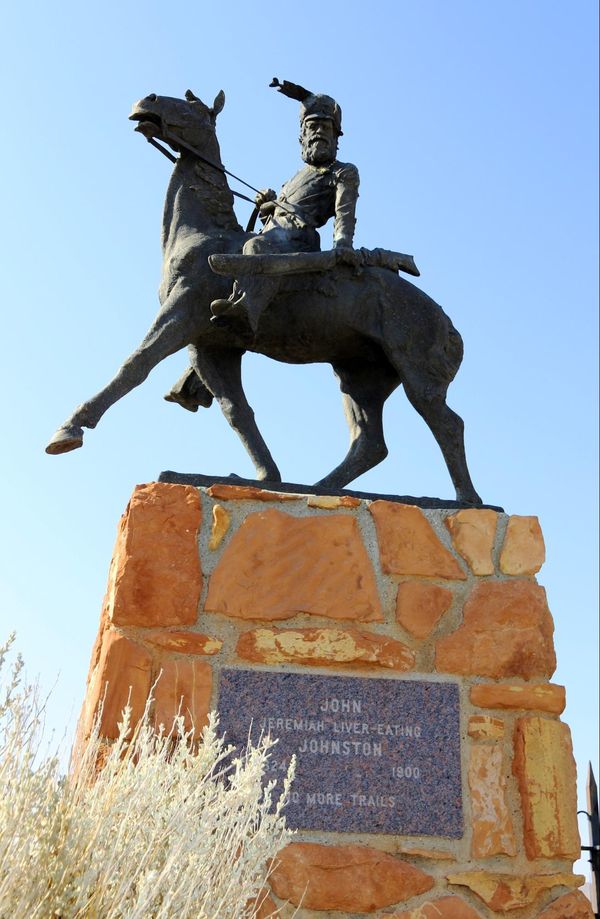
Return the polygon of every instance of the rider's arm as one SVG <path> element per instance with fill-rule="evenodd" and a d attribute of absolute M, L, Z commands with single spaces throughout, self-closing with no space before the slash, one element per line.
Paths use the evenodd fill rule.
<path fill-rule="evenodd" d="M 359 174 L 355 165 L 339 163 L 335 173 L 336 183 L 335 212 L 333 243 L 333 248 L 352 248 L 356 220 L 355 215 L 359 184 Z"/>

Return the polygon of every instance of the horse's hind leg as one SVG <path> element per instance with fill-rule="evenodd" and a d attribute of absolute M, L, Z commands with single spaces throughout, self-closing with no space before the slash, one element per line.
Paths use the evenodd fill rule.
<path fill-rule="evenodd" d="M 446 387 L 440 388 L 439 383 L 429 380 L 420 369 L 407 372 L 404 367 L 403 380 L 404 386 L 408 399 L 428 425 L 440 447 L 456 492 L 456 501 L 478 507 L 482 502 L 473 485 L 467 465 L 464 443 L 464 423 L 461 417 L 451 410 L 446 403 Z"/>
<path fill-rule="evenodd" d="M 83 428 L 94 428 L 108 408 L 145 380 L 153 368 L 164 359 L 187 345 L 190 339 L 190 332 L 187 319 L 188 313 L 179 302 L 180 297 L 175 298 L 173 293 L 171 296 L 175 301 L 170 309 L 167 302 L 138 348 L 127 358 L 111 381 L 93 397 L 79 406 L 57 431 L 46 448 L 46 453 L 57 454 L 67 452 L 81 446 L 83 441 Z"/>
<path fill-rule="evenodd" d="M 376 366 L 360 364 L 334 365 L 334 371 L 340 382 L 345 415 L 350 429 L 350 447 L 344 460 L 328 475 L 317 483 L 318 486 L 339 489 L 384 460 L 388 453 L 384 438 L 382 418 L 384 402 L 400 382 L 398 375 L 383 358 L 381 364 Z"/>

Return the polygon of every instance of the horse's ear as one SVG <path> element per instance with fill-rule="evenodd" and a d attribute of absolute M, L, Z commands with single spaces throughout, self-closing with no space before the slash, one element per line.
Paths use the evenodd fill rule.
<path fill-rule="evenodd" d="M 195 101 L 198 102 L 202 101 L 189 89 L 185 91 L 185 97 L 187 101 L 191 102 Z"/>
<path fill-rule="evenodd" d="M 225 103 L 225 95 L 222 89 L 216 96 L 212 107 L 211 112 L 214 118 L 216 118 L 223 108 Z"/>

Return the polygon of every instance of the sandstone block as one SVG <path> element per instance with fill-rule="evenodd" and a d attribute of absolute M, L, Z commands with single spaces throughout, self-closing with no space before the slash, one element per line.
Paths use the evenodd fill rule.
<path fill-rule="evenodd" d="M 446 850 L 420 848 L 416 848 L 400 844 L 397 848 L 398 854 L 416 858 L 422 858 L 440 861 L 456 861 L 456 856 L 452 853 Z"/>
<path fill-rule="evenodd" d="M 156 630 L 143 633 L 143 641 L 161 649 L 182 654 L 211 655 L 218 653 L 222 646 L 223 642 L 217 638 L 213 638 L 204 634 L 182 631 L 170 631 Z"/>
<path fill-rule="evenodd" d="M 432 901 L 428 901 L 413 909 L 389 914 L 391 919 L 481 919 L 481 914 L 459 897 L 455 896 L 448 896 Z"/>
<path fill-rule="evenodd" d="M 471 850 L 473 858 L 486 858 L 499 854 L 514 856 L 516 852 L 516 844 L 511 820 L 506 799 L 506 783 L 503 770 L 502 751 L 498 746 L 476 745 L 471 749 L 468 778 L 471 795 L 472 823 L 472 843 Z"/>
<path fill-rule="evenodd" d="M 380 634 L 349 629 L 317 628 L 287 629 L 261 628 L 242 633 L 237 644 L 237 654 L 245 660 L 261 663 L 291 663 L 321 665 L 338 664 L 387 668 L 401 672 L 414 668 L 415 654 L 403 643 Z"/>
<path fill-rule="evenodd" d="M 448 883 L 469 887 L 492 911 L 505 912 L 521 909 L 534 903 L 542 893 L 557 886 L 578 887 L 586 881 L 583 876 L 564 873 L 520 876 L 480 871 L 462 872 L 447 876 Z"/>
<path fill-rule="evenodd" d="M 473 704 L 483 708 L 502 709 L 530 709 L 559 714 L 563 712 L 566 703 L 564 687 L 556 684 L 541 684 L 535 685 L 513 684 L 480 684 L 472 687 L 470 693 L 470 699 Z"/>
<path fill-rule="evenodd" d="M 490 677 L 496 679 L 515 676 L 528 680 L 535 677 L 551 677 L 556 665 L 553 643 L 553 622 L 547 605 L 545 591 L 532 581 L 526 580 L 508 581 L 485 581 L 477 584 L 465 604 L 463 622 L 455 632 L 439 640 L 436 649 L 436 666 L 438 671 Z"/>
<path fill-rule="evenodd" d="M 228 511 L 222 505 L 214 504 L 212 512 L 213 519 L 212 522 L 211 534 L 208 545 L 209 549 L 213 551 L 218 548 L 229 529 L 231 522 L 231 517 Z"/>
<path fill-rule="evenodd" d="M 501 571 L 505 574 L 512 575 L 532 575 L 539 571 L 545 560 L 545 545 L 538 518 L 534 516 L 515 516 L 510 517 L 508 523 L 499 561 Z"/>
<path fill-rule="evenodd" d="M 410 575 L 454 579 L 465 579 L 466 575 L 450 551 L 442 544 L 422 511 L 417 507 L 379 500 L 372 503 L 369 509 L 374 518 L 377 532 L 382 568 L 384 572 L 399 575 Z"/>
<path fill-rule="evenodd" d="M 452 591 L 442 587 L 417 581 L 407 581 L 400 584 L 398 590 L 396 608 L 396 621 L 415 638 L 423 639 L 429 636 L 452 603 L 453 597 Z"/>
<path fill-rule="evenodd" d="M 253 486 L 220 484 L 218 483 L 211 486 L 206 490 L 209 496 L 218 500 L 252 500 L 264 502 L 269 502 L 296 501 L 300 500 L 305 496 L 297 494 L 282 493 L 266 490 Z"/>
<path fill-rule="evenodd" d="M 322 509 L 353 508 L 360 506 L 360 499 L 348 495 L 340 496 L 322 496 L 312 495 L 307 498 L 307 506 Z"/>
<path fill-rule="evenodd" d="M 494 740 L 501 739 L 504 735 L 504 721 L 500 719 L 485 715 L 476 715 L 470 717 L 468 727 L 468 733 L 471 738 L 475 740 Z"/>
<path fill-rule="evenodd" d="M 90 677 L 82 714 L 82 731 L 84 738 L 89 735 L 99 703 L 104 698 L 100 727 L 100 736 L 109 739 L 115 739 L 118 735 L 118 722 L 122 721 L 124 707 L 129 704 L 131 708 L 131 725 L 133 729 L 142 717 L 151 686 L 151 656 L 144 647 L 128 639 L 114 629 L 108 629 L 104 634 L 97 664 Z"/>
<path fill-rule="evenodd" d="M 212 670 L 210 664 L 196 660 L 176 659 L 164 659 L 162 663 L 162 673 L 155 688 L 155 705 L 154 716 L 157 727 L 162 723 L 167 732 L 171 729 L 174 717 L 180 712 L 184 717 L 186 731 L 194 727 L 194 736 L 198 738 L 207 722 L 212 689 Z"/>
<path fill-rule="evenodd" d="M 120 525 L 109 576 L 108 595 L 109 616 L 114 624 L 134 626 L 172 626 L 193 624 L 196 620 L 197 610 L 202 584 L 197 538 L 201 515 L 199 492 L 191 486 L 152 483 L 136 487 Z"/>
<path fill-rule="evenodd" d="M 278 620 L 304 613 L 332 618 L 362 621 L 382 621 L 383 617 L 373 569 L 362 541 L 356 520 L 348 515 L 338 515 L 298 518 L 274 509 L 269 509 L 248 516 L 227 545 L 211 578 L 205 606 L 206 610 L 244 619 Z"/>
<path fill-rule="evenodd" d="M 581 891 L 574 891 L 559 898 L 552 903 L 538 915 L 537 919 L 594 919 L 594 915 L 591 904 L 587 897 Z"/>
<path fill-rule="evenodd" d="M 524 838 L 526 854 L 529 859 L 542 858 L 564 858 L 577 859 L 580 855 L 580 843 L 577 820 L 576 769 L 568 726 L 559 722 L 535 716 L 519 718 L 515 727 L 515 751 L 512 769 L 518 781 L 521 798 L 524 823 Z"/>
<path fill-rule="evenodd" d="M 464 509 L 446 518 L 446 525 L 449 529 L 454 547 L 469 565 L 475 575 L 483 576 L 495 574 L 492 553 L 495 538 L 497 521 L 497 512 L 487 509 Z"/>
<path fill-rule="evenodd" d="M 334 910 L 369 913 L 421 894 L 432 888 L 434 881 L 430 875 L 384 852 L 358 845 L 330 846 L 308 843 L 291 843 L 279 854 L 270 881 L 273 890 L 277 896 L 305 909 Z"/>

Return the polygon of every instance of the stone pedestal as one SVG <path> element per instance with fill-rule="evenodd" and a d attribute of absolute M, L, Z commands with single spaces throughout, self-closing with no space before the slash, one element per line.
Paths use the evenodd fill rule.
<path fill-rule="evenodd" d="M 300 902 L 300 917 L 375 915 L 409 919 L 486 919 L 513 915 L 519 919 L 581 919 L 593 915 L 571 865 L 579 857 L 574 764 L 568 727 L 559 720 L 565 704 L 564 688 L 550 682 L 554 670 L 553 625 L 544 590 L 534 579 L 544 560 L 543 538 L 536 518 L 503 515 L 492 510 L 425 509 L 383 500 L 280 494 L 249 487 L 218 484 L 208 487 L 155 483 L 136 487 L 120 526 L 80 724 L 80 736 L 85 736 L 107 682 L 101 730 L 107 739 L 115 736 L 118 715 L 130 694 L 134 721 L 140 717 L 149 689 L 162 670 L 155 692 L 154 718 L 167 725 L 180 704 L 199 733 L 210 709 L 222 709 L 222 726 L 233 739 L 246 737 L 250 723 L 282 739 L 273 764 L 275 772 L 296 751 L 299 767 L 289 819 L 299 830 L 271 876 L 272 899 L 262 909 L 265 918 L 276 904 L 287 917 Z"/>

